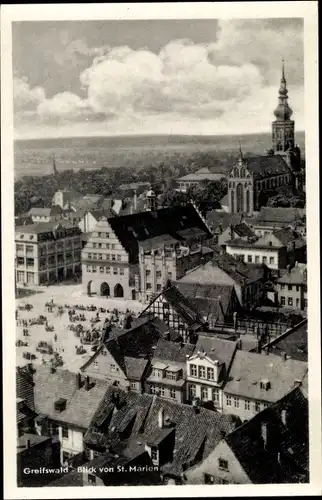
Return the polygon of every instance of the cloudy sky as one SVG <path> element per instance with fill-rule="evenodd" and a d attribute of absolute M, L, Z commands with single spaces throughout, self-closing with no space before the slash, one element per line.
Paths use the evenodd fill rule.
<path fill-rule="evenodd" d="M 105 21 L 13 22 L 13 48 L 15 137 L 26 138 L 136 134 L 233 134 L 269 131 L 276 102 L 281 70 L 281 61 L 284 56 L 290 99 L 297 130 L 304 130 L 303 24 L 301 19 L 280 19 L 234 20 Z"/>

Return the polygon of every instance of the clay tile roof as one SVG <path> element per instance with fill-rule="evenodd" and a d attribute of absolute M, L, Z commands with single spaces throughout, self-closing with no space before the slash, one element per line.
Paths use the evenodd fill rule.
<path fill-rule="evenodd" d="M 186 356 L 192 354 L 194 350 L 194 345 L 188 344 L 183 345 L 181 348 L 181 344 L 163 339 L 160 339 L 157 344 L 154 354 L 153 360 L 157 359 L 162 360 L 173 362 L 186 363 Z"/>
<path fill-rule="evenodd" d="M 225 439 L 240 464 L 252 482 L 256 484 L 297 482 L 308 482 L 308 454 L 309 450 L 308 435 L 308 402 L 299 388 L 294 388 L 280 400 L 258 414 L 250 420 L 229 434 Z M 265 449 L 261 434 L 261 424 L 266 424 L 268 432 L 267 445 Z M 281 415 L 284 409 L 287 413 L 287 426 L 282 422 Z M 279 451 L 281 466 L 277 459 Z"/>
<path fill-rule="evenodd" d="M 96 410 L 106 391 L 106 382 L 94 379 L 90 380 L 93 384 L 90 390 L 86 391 L 83 385 L 80 390 L 76 388 L 76 374 L 65 370 L 57 370 L 53 373 L 46 367 L 39 365 L 35 370 L 33 377 L 34 385 L 35 411 L 39 414 L 47 416 L 51 419 L 71 424 L 83 428 L 87 428 Z M 57 411 L 54 402 L 62 398 L 66 400 L 66 408 L 62 411 Z"/>
<path fill-rule="evenodd" d="M 210 337 L 199 335 L 197 343 L 195 347 L 195 354 L 199 351 L 206 353 L 206 356 L 213 360 L 218 360 L 220 363 L 225 364 L 227 370 L 230 367 L 232 360 L 237 348 L 237 342 L 214 337 Z"/>
<path fill-rule="evenodd" d="M 295 386 L 295 384 L 303 379 L 307 371 L 307 363 L 305 362 L 292 359 L 285 359 L 279 356 L 272 354 L 267 355 L 244 351 L 245 350 L 237 350 L 231 367 L 229 379 L 224 390 L 228 394 L 237 395 L 261 401 L 275 402 L 282 397 Z M 266 389 L 261 387 L 260 382 L 264 379 L 270 380 L 270 388 Z"/>
<path fill-rule="evenodd" d="M 274 175 L 289 174 L 291 170 L 290 169 L 284 160 L 282 156 L 278 155 L 273 155 L 271 156 L 262 156 L 252 157 L 246 158 L 246 168 L 253 174 L 255 178 L 263 179 Z"/>
<path fill-rule="evenodd" d="M 148 360 L 140 358 L 125 357 L 124 360 L 125 367 L 126 373 L 128 379 L 138 380 L 142 380 L 143 375 L 149 362 Z"/>

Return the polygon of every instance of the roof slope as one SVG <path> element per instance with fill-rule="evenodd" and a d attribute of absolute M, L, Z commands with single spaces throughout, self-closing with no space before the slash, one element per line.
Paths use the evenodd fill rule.
<path fill-rule="evenodd" d="M 186 357 L 192 355 L 195 348 L 195 346 L 191 344 L 184 344 L 183 346 L 179 343 L 169 341 L 164 339 L 160 339 L 156 347 L 154 354 L 153 360 L 157 359 L 175 362 L 184 363 L 186 362 Z"/>
<path fill-rule="evenodd" d="M 65 370 L 57 370 L 53 373 L 46 367 L 40 365 L 35 368 L 33 377 L 34 385 L 35 411 L 39 414 L 48 416 L 51 419 L 72 424 L 81 428 L 87 428 L 96 410 L 106 391 L 106 382 L 95 379 L 92 380 L 92 387 L 87 391 L 84 386 L 79 389 L 76 386 L 76 374 Z M 66 409 L 62 411 L 55 410 L 55 401 L 61 398 L 66 400 Z"/>
<path fill-rule="evenodd" d="M 308 430 L 308 402 L 299 388 L 295 388 L 279 401 L 266 409 L 229 434 L 225 439 L 253 484 L 304 482 L 308 480 L 309 453 Z M 266 423 L 268 433 L 266 450 L 261 435 L 261 425 Z M 282 422 L 281 415 L 282 410 L 287 410 L 287 426 Z"/>
<path fill-rule="evenodd" d="M 201 229 L 206 236 L 210 237 L 211 233 L 206 223 L 193 204 L 190 203 L 185 206 L 180 206 L 164 208 L 154 211 L 148 211 L 116 217 L 108 219 L 109 224 L 119 240 L 132 258 L 137 259 L 138 249 L 138 243 L 162 235 L 168 234 L 180 241 L 185 239 L 177 232 L 195 227 Z"/>
<path fill-rule="evenodd" d="M 262 207 L 260 211 L 253 222 L 254 225 L 261 222 L 269 222 L 276 223 L 289 224 L 293 223 L 297 221 L 301 222 L 301 221 L 305 222 L 305 210 L 303 209 L 287 207 L 286 208 L 272 207 Z"/>
<path fill-rule="evenodd" d="M 224 389 L 227 394 L 239 395 L 261 401 L 275 402 L 283 397 L 289 391 L 294 387 L 297 382 L 301 382 L 305 375 L 308 368 L 305 362 L 292 359 L 285 359 L 279 356 L 272 354 L 267 355 L 238 350 L 233 361 L 228 381 Z M 261 388 L 260 382 L 267 379 L 270 383 L 270 389 Z"/>
<path fill-rule="evenodd" d="M 281 155 L 268 155 L 266 156 L 262 156 L 250 157 L 245 159 L 245 165 L 248 170 L 253 174 L 255 178 L 261 179 L 262 178 L 272 177 L 276 175 L 288 174 L 292 171 L 288 166 Z"/>
<path fill-rule="evenodd" d="M 230 366 L 237 348 L 237 341 L 225 340 L 221 338 L 214 337 L 210 337 L 199 335 L 198 338 L 194 353 L 201 352 L 213 361 L 218 360 L 221 364 L 225 364 L 227 370 Z"/>
<path fill-rule="evenodd" d="M 308 323 L 306 319 L 300 323 L 292 328 L 288 330 L 281 335 L 270 342 L 263 346 L 263 349 L 268 348 L 269 352 L 276 355 L 283 357 L 285 354 L 293 359 L 301 361 L 308 361 Z"/>

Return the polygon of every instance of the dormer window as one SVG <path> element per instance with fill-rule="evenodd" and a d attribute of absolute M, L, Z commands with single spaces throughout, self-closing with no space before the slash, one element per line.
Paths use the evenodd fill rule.
<path fill-rule="evenodd" d="M 54 406 L 56 411 L 62 412 L 63 411 L 67 408 L 66 407 L 67 400 L 62 398 L 59 398 L 59 399 L 55 401 Z"/>
<path fill-rule="evenodd" d="M 266 380 L 261 380 L 260 383 L 260 389 L 266 390 L 266 391 L 270 389 L 271 386 L 270 381 L 265 379 Z"/>

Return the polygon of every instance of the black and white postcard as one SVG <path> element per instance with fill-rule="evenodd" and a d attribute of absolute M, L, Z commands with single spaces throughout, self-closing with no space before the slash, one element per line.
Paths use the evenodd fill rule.
<path fill-rule="evenodd" d="M 318 151 L 317 2 L 279 2 L 26 5 L 5 6 L 2 10 L 2 208 L 4 392 L 4 454 L 6 498 L 117 498 L 321 494 L 321 429 L 319 257 L 319 180 Z"/>

